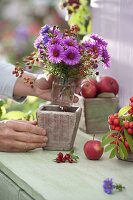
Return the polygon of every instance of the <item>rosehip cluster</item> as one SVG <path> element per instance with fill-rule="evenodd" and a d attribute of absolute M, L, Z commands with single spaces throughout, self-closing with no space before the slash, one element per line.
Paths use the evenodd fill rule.
<path fill-rule="evenodd" d="M 24 73 L 24 71 L 21 67 L 17 66 L 18 64 L 17 62 L 15 68 L 12 72 L 12 74 L 13 74 L 17 77 L 22 77 L 23 73 Z"/>
<path fill-rule="evenodd" d="M 124 135 L 119 134 L 115 133 L 111 133 L 113 134 L 109 134 L 108 137 L 111 138 L 115 138 L 116 140 L 112 142 L 111 143 L 111 144 L 115 144 L 115 145 L 119 146 L 118 140 L 119 141 L 121 141 L 123 143 L 129 153 L 131 151 L 130 148 L 130 147 Z"/>
<path fill-rule="evenodd" d="M 133 97 L 131 97 L 130 100 L 130 104 L 129 104 L 131 107 L 129 111 L 128 112 L 129 114 L 133 114 Z"/>
<path fill-rule="evenodd" d="M 127 130 L 128 134 L 133 135 L 133 121 L 129 122 L 130 121 L 125 121 L 124 124 L 124 128 Z"/>
<path fill-rule="evenodd" d="M 58 163 L 63 163 L 67 162 L 72 163 L 76 163 L 77 161 L 78 158 L 79 160 L 78 156 L 73 155 L 75 154 L 68 153 L 64 155 L 63 154 L 62 152 L 59 152 L 57 155 L 56 159 L 54 161 Z"/>
<path fill-rule="evenodd" d="M 116 114 L 111 114 L 108 118 L 108 122 L 110 126 L 111 131 L 112 130 L 115 130 L 120 132 L 122 130 L 122 126 L 120 125 L 120 121 L 118 115 L 118 113 L 114 113 Z"/>

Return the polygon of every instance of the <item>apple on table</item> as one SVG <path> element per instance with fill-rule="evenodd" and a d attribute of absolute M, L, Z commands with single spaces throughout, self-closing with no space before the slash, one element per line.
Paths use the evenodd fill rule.
<path fill-rule="evenodd" d="M 103 153 L 104 149 L 101 145 L 101 141 L 97 140 L 94 139 L 94 135 L 92 140 L 88 140 L 84 145 L 84 149 L 83 149 L 85 154 L 88 159 L 93 160 L 99 160 L 101 157 Z"/>

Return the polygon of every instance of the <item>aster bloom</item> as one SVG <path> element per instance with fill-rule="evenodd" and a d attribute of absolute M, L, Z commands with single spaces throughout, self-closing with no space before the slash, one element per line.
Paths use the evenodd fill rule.
<path fill-rule="evenodd" d="M 48 34 L 49 33 L 45 33 L 45 34 L 42 38 L 42 42 L 44 46 L 47 44 L 50 38 Z"/>
<path fill-rule="evenodd" d="M 73 47 L 69 47 L 66 51 L 65 49 L 64 55 L 64 59 L 63 60 L 65 64 L 70 65 L 75 65 L 79 63 L 81 57 L 80 54 L 79 50 Z"/>
<path fill-rule="evenodd" d="M 110 56 L 106 48 L 103 48 L 102 51 L 102 61 L 104 65 L 105 68 L 109 68 L 110 66 Z"/>
<path fill-rule="evenodd" d="M 49 44 L 47 45 L 59 44 L 63 43 L 62 42 L 61 38 L 57 37 L 55 37 L 50 39 L 49 40 Z"/>
<path fill-rule="evenodd" d="M 108 194 L 112 194 L 113 189 L 114 187 L 113 188 L 113 183 L 112 179 L 108 179 L 110 178 L 106 179 L 105 178 L 103 186 L 104 190 L 104 192 Z"/>
<path fill-rule="evenodd" d="M 42 37 L 40 36 L 38 36 L 34 42 L 34 47 L 37 49 L 39 49 L 40 45 L 42 42 Z"/>
<path fill-rule="evenodd" d="M 63 41 L 64 45 L 66 48 L 71 46 L 74 47 L 78 48 L 78 42 L 74 39 L 70 37 L 66 37 Z"/>
<path fill-rule="evenodd" d="M 42 35 L 44 35 L 46 32 L 47 34 L 50 28 L 50 26 L 46 24 L 46 25 L 41 28 L 40 33 Z"/>
<path fill-rule="evenodd" d="M 108 43 L 101 37 L 96 34 L 91 34 L 90 37 L 91 38 L 97 42 L 99 44 L 97 45 L 102 45 L 106 47 L 107 47 L 107 45 Z"/>
<path fill-rule="evenodd" d="M 58 64 L 56 63 L 58 63 L 62 61 L 64 54 L 64 50 L 62 46 L 60 45 L 54 44 L 56 45 L 52 45 L 48 47 L 48 57 L 50 62 Z"/>
<path fill-rule="evenodd" d="M 103 185 L 104 192 L 108 194 L 112 194 L 113 190 L 115 189 L 119 191 L 121 191 L 126 188 L 120 184 L 113 184 L 112 178 L 110 179 L 108 178 L 104 180 Z"/>

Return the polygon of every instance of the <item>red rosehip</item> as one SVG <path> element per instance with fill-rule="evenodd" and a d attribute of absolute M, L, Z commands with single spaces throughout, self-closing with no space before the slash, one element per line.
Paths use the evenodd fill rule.
<path fill-rule="evenodd" d="M 108 123 L 111 125 L 113 125 L 113 123 L 111 119 L 108 119 Z"/>
<path fill-rule="evenodd" d="M 66 154 L 64 157 L 65 160 L 69 160 L 71 157 L 71 155 L 70 154 Z"/>
<path fill-rule="evenodd" d="M 133 129 L 129 128 L 127 130 L 128 134 L 132 135 L 133 133 Z"/>
<path fill-rule="evenodd" d="M 115 126 L 119 125 L 120 122 L 118 118 L 117 118 L 115 119 L 114 119 L 113 123 L 115 124 L 113 125 L 117 125 Z"/>
<path fill-rule="evenodd" d="M 133 102 L 133 97 L 132 98 L 131 96 L 130 101 Z"/>
<path fill-rule="evenodd" d="M 129 145 L 127 141 L 125 141 L 124 144 L 128 152 L 130 151 L 130 149 Z"/>
<path fill-rule="evenodd" d="M 131 108 L 128 112 L 129 114 L 133 114 L 133 108 Z"/>
<path fill-rule="evenodd" d="M 108 119 L 112 121 L 114 121 L 115 118 L 113 114 L 112 114 L 110 115 L 109 115 Z"/>
<path fill-rule="evenodd" d="M 125 121 L 124 124 L 124 128 L 128 129 L 129 127 L 129 122 Z"/>
<path fill-rule="evenodd" d="M 57 156 L 59 157 L 57 158 L 63 158 L 63 153 L 61 152 L 59 152 Z"/>
<path fill-rule="evenodd" d="M 133 122 L 129 122 L 129 128 L 133 128 Z"/>
<path fill-rule="evenodd" d="M 110 128 L 111 130 L 115 130 L 115 125 L 111 125 Z"/>
<path fill-rule="evenodd" d="M 115 130 L 120 131 L 121 129 L 121 127 L 120 126 L 116 126 L 115 129 Z"/>

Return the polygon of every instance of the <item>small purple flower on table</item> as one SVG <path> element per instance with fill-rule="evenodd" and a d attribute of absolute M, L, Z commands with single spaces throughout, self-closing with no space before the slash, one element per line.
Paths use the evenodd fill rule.
<path fill-rule="evenodd" d="M 117 191 L 121 191 L 126 188 L 120 184 L 113 184 L 113 181 L 111 177 L 110 179 L 108 178 L 104 180 L 103 185 L 104 192 L 108 194 L 112 194 L 114 189 L 119 190 Z"/>

